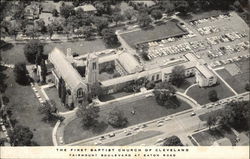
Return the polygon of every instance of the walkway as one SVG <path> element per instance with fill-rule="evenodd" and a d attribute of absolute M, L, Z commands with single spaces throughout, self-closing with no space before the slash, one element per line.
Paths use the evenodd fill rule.
<path fill-rule="evenodd" d="M 185 94 L 187 94 L 188 90 L 194 86 L 198 85 L 198 83 L 194 83 L 196 84 L 193 84 L 186 89 L 184 93 Z"/>

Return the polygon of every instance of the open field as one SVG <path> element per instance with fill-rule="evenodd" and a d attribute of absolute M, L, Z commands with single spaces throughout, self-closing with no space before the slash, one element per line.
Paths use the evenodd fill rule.
<path fill-rule="evenodd" d="M 221 81 L 218 79 L 219 84 L 211 87 L 200 88 L 199 86 L 195 86 L 189 89 L 189 92 L 188 90 L 187 95 L 191 97 L 195 100 L 201 105 L 209 103 L 210 101 L 208 97 L 208 92 L 212 90 L 215 90 L 217 92 L 218 98 L 219 99 L 221 99 L 229 97 L 234 95 L 232 91 Z"/>
<path fill-rule="evenodd" d="M 225 137 L 229 139 L 234 147 L 236 145 L 235 140 L 236 140 L 236 136 L 230 128 L 226 127 L 218 127 L 210 130 L 206 130 L 192 135 L 201 146 L 209 146 L 213 145 L 215 141 L 219 140 Z M 231 146 L 229 145 L 224 145 L 227 146 Z"/>
<path fill-rule="evenodd" d="M 13 71 L 9 69 L 8 68 L 5 72 L 9 78 L 5 80 L 8 86 L 9 86 L 6 91 L 5 94 L 9 99 L 9 101 L 8 105 L 13 106 L 13 117 L 17 120 L 17 124 L 21 124 L 21 125 L 29 127 L 31 131 L 32 131 L 34 135 L 33 140 L 39 144 L 39 145 L 46 146 L 51 146 L 53 145 L 52 140 L 52 130 L 54 125 L 52 124 L 48 124 L 41 121 L 42 117 L 42 116 L 38 111 L 38 107 L 40 106 L 39 102 L 30 86 L 22 86 L 16 83 L 14 77 Z"/>
<path fill-rule="evenodd" d="M 133 94 L 134 93 L 120 92 L 116 92 L 118 93 L 104 95 L 100 97 L 99 98 L 100 101 L 104 102 L 118 98 Z"/>
<path fill-rule="evenodd" d="M 135 45 L 140 43 L 152 41 L 166 38 L 184 34 L 187 33 L 183 30 L 178 26 L 177 26 L 176 22 L 170 21 L 166 22 L 168 23 L 158 26 L 154 27 L 153 29 L 145 30 L 140 30 L 127 33 L 121 34 L 121 36 L 130 46 L 134 47 Z"/>
<path fill-rule="evenodd" d="M 84 139 L 95 136 L 110 132 L 115 130 L 115 129 L 108 125 L 107 122 L 108 115 L 112 108 L 112 107 L 116 107 L 122 111 L 124 112 L 125 117 L 127 117 L 128 121 L 128 125 L 126 126 L 130 126 L 149 121 L 158 118 L 172 114 L 178 112 L 189 109 L 192 107 L 186 103 L 180 100 L 181 104 L 178 108 L 174 109 L 167 109 L 164 107 L 158 105 L 155 100 L 154 97 L 150 97 L 145 99 L 139 100 L 125 104 L 120 104 L 116 103 L 112 104 L 108 108 L 101 110 L 99 114 L 100 116 L 98 120 L 100 124 L 97 131 L 95 128 L 92 130 L 84 130 L 81 126 L 80 120 L 79 118 L 74 120 L 65 127 L 64 135 L 65 143 L 70 143 L 79 140 Z M 130 112 L 134 109 L 135 113 L 134 115 Z"/>
<path fill-rule="evenodd" d="M 250 73 L 249 68 L 250 70 L 250 64 L 248 60 L 244 61 L 243 61 L 235 63 L 240 69 L 240 73 L 237 74 L 233 76 L 225 69 L 219 70 L 217 71 L 222 78 L 238 93 L 241 93 L 246 92 L 245 87 L 246 83 L 250 82 L 249 81 Z"/>

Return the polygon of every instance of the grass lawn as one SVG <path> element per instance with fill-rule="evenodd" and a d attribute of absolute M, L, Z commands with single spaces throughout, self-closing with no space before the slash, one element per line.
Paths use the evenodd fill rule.
<path fill-rule="evenodd" d="M 179 35 L 185 34 L 185 32 L 178 26 L 177 26 L 176 22 L 168 21 L 167 23 L 159 26 L 154 27 L 153 29 L 145 30 L 140 30 L 132 32 L 121 34 L 121 36 L 130 46 L 134 47 L 136 44 L 155 40 L 162 39 Z"/>
<path fill-rule="evenodd" d="M 46 55 L 55 47 L 57 47 L 66 53 L 66 49 L 69 48 L 71 48 L 73 53 L 74 51 L 80 55 L 97 51 L 100 51 L 106 49 L 106 47 L 102 39 L 95 39 L 97 40 L 89 41 L 84 41 L 84 40 L 73 42 L 65 42 L 53 43 L 45 44 L 44 50 L 44 54 L 46 54 Z M 13 47 L 10 49 L 3 51 L 1 49 L 1 54 L 3 61 L 9 64 L 15 64 L 21 62 L 23 62 L 28 63 L 24 54 L 23 49 L 25 45 L 26 44 L 13 44 Z"/>
<path fill-rule="evenodd" d="M 191 78 L 186 78 L 186 80 L 184 82 L 179 88 L 175 87 L 177 91 L 184 93 L 187 88 L 193 84 L 194 84 L 196 79 L 194 78 L 196 77 L 189 77 Z"/>
<path fill-rule="evenodd" d="M 209 103 L 210 101 L 208 97 L 208 92 L 212 90 L 215 90 L 217 92 L 219 100 L 220 99 L 221 99 L 232 96 L 234 95 L 232 91 L 220 80 L 218 78 L 219 85 L 217 85 L 210 87 L 200 88 L 198 85 L 191 88 L 189 90 L 187 93 L 187 95 L 191 97 L 195 100 L 201 105 Z"/>
<path fill-rule="evenodd" d="M 5 93 L 8 98 L 9 98 L 9 102 L 8 104 L 13 106 L 13 117 L 17 120 L 18 124 L 29 127 L 31 131 L 32 131 L 34 135 L 33 140 L 39 144 L 39 145 L 46 146 L 51 146 L 53 145 L 52 140 L 52 130 L 54 125 L 52 124 L 47 124 L 42 121 L 41 120 L 42 116 L 38 111 L 38 107 L 40 106 L 39 102 L 30 86 L 22 86 L 16 83 L 14 79 L 14 75 L 12 70 L 8 69 L 4 72 L 8 77 L 9 78 L 5 81 L 9 87 L 7 89 Z"/>
<path fill-rule="evenodd" d="M 149 121 L 158 118 L 172 114 L 178 112 L 192 108 L 191 107 L 191 106 L 184 102 L 180 100 L 180 106 L 175 109 L 167 109 L 164 107 L 158 105 L 155 100 L 154 97 L 150 97 L 145 99 L 139 100 L 125 104 L 121 104 L 119 105 L 118 103 L 110 104 L 108 108 L 101 110 L 99 114 L 100 115 L 99 119 L 100 125 L 98 126 L 98 130 L 84 130 L 81 126 L 80 120 L 79 118 L 74 120 L 65 127 L 64 136 L 65 141 L 66 143 L 70 143 L 81 139 L 85 139 L 91 137 L 106 133 L 113 131 L 115 129 L 108 125 L 107 122 L 108 115 L 111 109 L 115 107 L 116 107 L 122 111 L 123 111 L 128 120 L 128 126 L 130 126 Z M 135 115 L 131 114 L 131 110 L 135 110 Z"/>
<path fill-rule="evenodd" d="M 99 100 L 103 102 L 104 102 L 118 98 L 133 94 L 134 93 L 121 92 L 119 92 L 117 93 L 105 95 L 101 97 L 99 97 Z"/>
<path fill-rule="evenodd" d="M 219 140 L 225 137 L 229 139 L 234 147 L 236 144 L 235 142 L 236 136 L 231 130 L 230 128 L 226 127 L 218 127 L 210 130 L 206 130 L 192 135 L 201 146 L 209 146 L 213 145 L 215 141 Z M 228 146 L 230 146 L 229 144 Z"/>
<path fill-rule="evenodd" d="M 103 144 L 106 146 L 126 146 L 132 143 L 133 143 L 149 138 L 153 138 L 151 137 L 157 136 L 164 133 L 157 131 L 144 131 L 146 132 L 142 131 L 144 132 L 140 132 L 135 135 L 123 138 L 122 139 L 107 143 L 108 144 Z"/>
<path fill-rule="evenodd" d="M 250 82 L 249 81 L 250 73 L 249 68 L 250 70 L 250 64 L 248 60 L 244 61 L 243 61 L 235 63 L 240 69 L 241 71 L 242 72 L 234 76 L 232 76 L 226 69 L 218 70 L 217 69 L 217 73 L 237 92 L 238 93 L 242 93 L 246 92 L 245 87 L 246 83 Z"/>
<path fill-rule="evenodd" d="M 52 87 L 50 88 L 46 88 L 45 91 L 47 95 L 51 100 L 55 101 L 56 105 L 56 108 L 57 106 L 59 112 L 61 112 L 70 111 L 64 107 L 66 106 L 62 106 L 64 105 L 62 104 L 58 94 L 58 92 L 56 88 L 57 87 Z"/>

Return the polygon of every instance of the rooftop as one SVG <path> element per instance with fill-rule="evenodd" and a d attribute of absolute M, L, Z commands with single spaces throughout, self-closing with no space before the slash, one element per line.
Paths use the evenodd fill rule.
<path fill-rule="evenodd" d="M 75 10 L 80 9 L 80 8 L 83 9 L 84 12 L 87 12 L 96 11 L 96 9 L 93 5 L 89 4 L 86 4 L 82 6 L 75 7 Z"/>

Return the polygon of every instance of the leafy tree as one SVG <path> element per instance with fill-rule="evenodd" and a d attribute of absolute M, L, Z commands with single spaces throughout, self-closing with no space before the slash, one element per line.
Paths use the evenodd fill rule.
<path fill-rule="evenodd" d="M 111 7 L 109 2 L 107 1 L 96 1 L 94 4 L 94 5 L 97 10 L 97 15 L 102 16 L 100 15 L 107 14 L 111 14 Z"/>
<path fill-rule="evenodd" d="M 63 81 L 62 77 L 59 78 L 58 87 L 58 94 L 60 99 L 62 95 L 61 96 L 62 89 L 62 85 Z"/>
<path fill-rule="evenodd" d="M 94 84 L 90 86 L 90 94 L 89 94 L 91 98 L 98 97 L 102 95 L 103 95 L 103 91 L 99 82 L 98 82 L 94 83 Z"/>
<path fill-rule="evenodd" d="M 58 13 L 59 14 L 57 10 L 55 9 L 52 10 L 52 14 L 54 17 L 58 17 Z"/>
<path fill-rule="evenodd" d="M 111 110 L 109 114 L 108 121 L 108 122 L 112 127 L 119 128 L 125 127 L 127 125 L 128 121 L 126 117 L 124 117 L 124 113 L 120 110 L 116 108 L 115 108 Z"/>
<path fill-rule="evenodd" d="M 60 8 L 60 15 L 65 18 L 66 18 L 66 19 L 75 14 L 74 6 L 68 5 L 62 5 Z"/>
<path fill-rule="evenodd" d="M 90 26 L 86 26 L 84 29 L 83 33 L 85 37 L 86 40 L 91 40 L 91 37 L 92 39 L 94 29 Z"/>
<path fill-rule="evenodd" d="M 179 102 L 176 97 L 175 95 L 176 91 L 172 85 L 165 81 L 164 82 L 158 83 L 155 87 L 153 92 L 155 96 L 156 101 L 159 105 L 166 106 L 173 106 L 171 107 L 175 106 L 175 107 L 179 106 Z"/>
<path fill-rule="evenodd" d="M 218 100 L 218 96 L 216 90 L 212 90 L 208 92 L 208 96 L 210 101 L 214 102 Z"/>
<path fill-rule="evenodd" d="M 38 145 L 36 144 L 32 141 L 33 135 L 32 131 L 27 127 L 19 125 L 17 126 L 15 126 L 13 131 L 10 132 L 10 142 L 12 146 L 31 146 Z"/>
<path fill-rule="evenodd" d="M 46 63 L 45 65 L 45 61 L 43 58 L 41 61 L 40 67 L 41 65 L 41 70 L 42 82 L 45 83 L 46 82 L 47 68 Z"/>
<path fill-rule="evenodd" d="M 47 27 L 47 31 L 49 35 L 50 38 L 50 40 L 54 32 L 54 28 L 50 23 Z"/>
<path fill-rule="evenodd" d="M 124 16 L 129 20 L 130 20 L 134 17 L 132 16 L 135 16 L 135 11 L 132 9 L 128 9 L 124 11 Z"/>
<path fill-rule="evenodd" d="M 76 113 L 77 117 L 81 118 L 81 122 L 83 127 L 89 128 L 93 126 L 97 123 L 97 119 L 99 116 L 99 114 L 98 114 L 100 110 L 100 108 L 93 105 L 88 105 L 84 104 L 86 105 L 79 106 L 79 108 L 77 112 Z"/>
<path fill-rule="evenodd" d="M 146 85 L 145 87 L 148 89 L 153 89 L 155 87 L 155 83 L 153 81 L 149 81 Z"/>
<path fill-rule="evenodd" d="M 117 13 L 113 14 L 113 22 L 114 20 L 117 26 L 118 22 L 123 20 L 124 19 L 123 15 L 120 14 L 120 13 Z"/>
<path fill-rule="evenodd" d="M 118 40 L 117 36 L 114 31 L 115 30 L 109 29 L 103 29 L 102 33 L 104 41 L 105 42 L 107 46 L 112 47 L 120 45 L 119 41 Z"/>
<path fill-rule="evenodd" d="M 36 55 L 36 54 L 40 53 L 43 54 L 44 49 L 44 45 L 39 42 L 41 41 L 37 40 L 32 40 L 27 43 L 26 44 L 24 47 L 24 53 L 28 61 L 33 64 L 35 63 Z"/>
<path fill-rule="evenodd" d="M 56 114 L 57 110 L 55 102 L 52 100 L 48 100 L 50 101 L 46 101 L 43 105 L 38 108 L 38 111 L 42 114 L 44 115 L 42 119 L 42 121 L 47 122 L 51 122 L 56 120 L 59 119 L 59 116 Z"/>
<path fill-rule="evenodd" d="M 217 120 L 216 116 L 212 115 L 210 115 L 207 120 L 206 123 L 206 124 L 209 128 L 209 131 L 211 127 L 216 125 L 217 121 Z"/>
<path fill-rule="evenodd" d="M 144 13 L 140 13 L 137 18 L 138 23 L 140 27 L 144 28 L 149 26 L 152 21 L 150 17 L 147 13 L 143 12 Z"/>
<path fill-rule="evenodd" d="M 186 1 L 179 1 L 174 3 L 176 3 L 176 10 L 180 12 L 181 14 L 186 15 L 188 11 L 189 7 L 189 3 Z"/>
<path fill-rule="evenodd" d="M 35 26 L 34 24 L 35 30 L 35 31 L 42 32 L 40 33 L 45 33 L 46 32 L 46 28 L 44 20 L 40 19 L 36 21 L 35 22 Z"/>
<path fill-rule="evenodd" d="M 14 71 L 13 69 L 15 76 L 15 78 L 16 82 L 22 85 L 25 85 L 29 83 L 29 79 L 27 75 L 28 72 L 26 68 L 26 64 L 24 63 L 17 63 L 19 64 L 15 64 Z"/>
<path fill-rule="evenodd" d="M 64 80 L 62 80 L 61 87 L 61 101 L 65 106 L 66 102 L 66 98 L 67 92 L 66 93 L 67 89 L 66 91 L 66 85 Z"/>
<path fill-rule="evenodd" d="M 172 136 L 168 138 L 167 138 L 163 144 L 163 146 L 183 146 L 183 145 L 180 139 L 178 139 L 180 138 L 176 136 Z"/>
<path fill-rule="evenodd" d="M 172 71 L 171 76 L 171 80 L 170 80 L 172 84 L 178 87 L 180 87 L 183 83 L 185 80 L 185 70 L 184 66 L 175 66 Z"/>
<path fill-rule="evenodd" d="M 109 25 L 108 20 L 107 18 L 99 17 L 95 17 L 94 19 L 94 23 L 97 28 L 98 33 L 101 34 L 102 30 L 106 28 L 108 28 L 108 23 Z"/>
<path fill-rule="evenodd" d="M 162 11 L 157 9 L 156 9 L 151 12 L 151 16 L 156 20 L 163 18 L 162 17 Z"/>
<path fill-rule="evenodd" d="M 245 88 L 245 90 L 250 91 L 250 84 L 248 83 L 246 83 Z"/>

